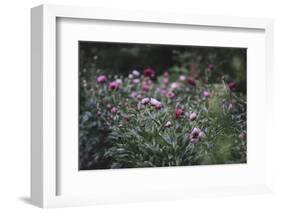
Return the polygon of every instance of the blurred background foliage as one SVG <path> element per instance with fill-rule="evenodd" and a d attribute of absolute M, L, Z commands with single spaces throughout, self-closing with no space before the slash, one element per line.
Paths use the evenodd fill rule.
<path fill-rule="evenodd" d="M 88 70 L 92 68 L 92 70 L 99 69 L 104 71 L 104 73 L 115 75 L 122 75 L 126 76 L 133 70 L 137 70 L 141 71 L 146 68 L 150 67 L 156 70 L 157 75 L 161 75 L 167 71 L 174 75 L 175 79 L 178 75 L 183 74 L 195 78 L 202 78 L 208 80 L 208 83 L 215 83 L 220 82 L 222 76 L 228 80 L 234 81 L 239 84 L 238 91 L 242 92 L 246 95 L 246 53 L 247 49 L 243 48 L 217 47 L 184 46 L 174 45 L 139 44 L 121 43 L 90 42 L 79 42 L 80 71 L 84 69 Z M 91 72 L 86 72 L 83 77 L 91 77 Z M 211 69 L 207 68 L 211 65 Z"/>

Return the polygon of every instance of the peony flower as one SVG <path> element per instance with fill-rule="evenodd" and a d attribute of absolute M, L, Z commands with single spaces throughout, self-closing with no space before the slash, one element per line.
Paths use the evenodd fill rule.
<path fill-rule="evenodd" d="M 116 79 L 115 82 L 116 82 L 121 86 L 123 82 L 122 83 L 122 79 Z"/>
<path fill-rule="evenodd" d="M 118 82 L 114 81 L 112 82 L 110 82 L 109 85 L 109 89 L 112 90 L 118 90 L 120 88 L 120 84 Z"/>
<path fill-rule="evenodd" d="M 161 103 L 160 104 L 156 104 L 154 107 L 156 108 L 154 109 L 161 109 L 162 107 Z"/>
<path fill-rule="evenodd" d="M 150 98 L 147 97 L 143 99 L 142 98 L 141 103 L 145 105 L 149 103 L 150 103 Z"/>
<path fill-rule="evenodd" d="M 205 137 L 205 135 L 203 131 L 200 131 L 199 136 L 198 134 L 199 139 L 201 139 Z"/>
<path fill-rule="evenodd" d="M 179 78 L 180 81 L 186 81 L 186 76 L 184 75 L 180 75 Z"/>
<path fill-rule="evenodd" d="M 156 108 L 157 109 L 161 109 L 162 105 L 161 102 L 153 98 L 150 99 L 150 104 Z"/>
<path fill-rule="evenodd" d="M 134 75 L 133 77 L 133 74 L 129 74 L 128 77 L 129 79 L 133 79 Z"/>
<path fill-rule="evenodd" d="M 204 132 L 199 129 L 200 128 L 195 127 L 195 129 L 194 127 L 190 135 L 191 144 L 192 143 L 194 144 L 198 142 L 205 136 Z"/>
<path fill-rule="evenodd" d="M 231 82 L 227 84 L 229 85 L 228 86 L 230 90 L 236 90 L 238 86 L 236 82 Z"/>
<path fill-rule="evenodd" d="M 130 95 L 131 98 L 136 98 L 138 94 L 137 92 L 133 91 Z"/>
<path fill-rule="evenodd" d="M 145 70 L 144 68 L 144 76 L 147 77 L 154 77 L 155 75 L 155 70 L 150 68 L 146 68 Z"/>
<path fill-rule="evenodd" d="M 119 110 L 115 107 L 112 107 L 111 110 L 112 113 L 117 113 L 118 111 Z"/>
<path fill-rule="evenodd" d="M 175 82 L 171 84 L 171 88 L 172 90 L 180 88 L 181 84 L 179 82 Z"/>
<path fill-rule="evenodd" d="M 210 97 L 211 93 L 208 91 L 204 91 L 203 94 L 204 97 Z"/>
<path fill-rule="evenodd" d="M 194 112 L 192 112 L 189 116 L 189 120 L 192 121 L 196 120 L 197 116 L 198 115 Z"/>
<path fill-rule="evenodd" d="M 165 123 L 165 128 L 170 128 L 172 125 L 173 124 L 169 121 L 167 121 L 166 125 Z"/>
<path fill-rule="evenodd" d="M 135 97 L 139 100 L 143 99 L 142 98 L 142 95 L 140 94 L 139 94 Z"/>
<path fill-rule="evenodd" d="M 134 71 L 133 69 L 132 74 L 134 77 L 139 77 L 140 75 L 139 71 L 135 70 Z"/>
<path fill-rule="evenodd" d="M 168 85 L 169 83 L 169 79 L 168 78 L 164 78 L 162 82 L 163 82 L 164 85 Z"/>
<path fill-rule="evenodd" d="M 192 86 L 196 86 L 196 81 L 192 78 L 188 78 L 187 81 L 187 83 L 191 85 Z"/>
<path fill-rule="evenodd" d="M 106 76 L 105 75 L 101 75 L 97 77 L 97 82 L 100 83 L 104 83 L 108 80 Z"/>
<path fill-rule="evenodd" d="M 146 92 L 148 92 L 150 89 L 150 85 L 146 83 L 145 82 L 142 86 L 142 90 Z"/>
<path fill-rule="evenodd" d="M 175 93 L 174 93 L 170 91 L 169 90 L 166 94 L 166 97 L 169 98 L 174 98 L 175 97 Z"/>
<path fill-rule="evenodd" d="M 133 79 L 132 81 L 135 85 L 136 84 L 140 83 L 140 79 L 136 78 L 137 79 Z"/>
<path fill-rule="evenodd" d="M 177 120 L 179 118 L 184 114 L 184 110 L 177 108 L 179 109 L 176 109 L 175 114 Z"/>

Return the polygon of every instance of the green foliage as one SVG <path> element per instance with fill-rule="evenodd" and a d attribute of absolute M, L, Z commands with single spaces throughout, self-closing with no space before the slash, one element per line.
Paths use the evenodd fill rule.
<path fill-rule="evenodd" d="M 246 143 L 238 137 L 241 133 L 246 131 L 246 109 L 245 96 L 231 92 L 223 82 L 221 84 L 205 85 L 199 82 L 196 88 L 189 86 L 184 83 L 178 89 L 173 91 L 180 100 L 168 98 L 155 90 L 159 88 L 156 83 L 150 91 L 143 93 L 148 97 L 156 97 L 161 103 L 163 107 L 159 110 L 150 105 L 142 105 L 140 100 L 130 97 L 132 90 L 141 91 L 140 85 L 131 85 L 129 78 L 124 78 L 122 86 L 118 91 L 112 91 L 102 84 L 92 84 L 91 88 L 83 87 L 83 94 L 87 94 L 85 108 L 81 108 L 80 129 L 80 164 L 82 168 L 122 168 L 168 166 L 198 165 L 207 164 L 240 163 L 246 161 Z M 205 136 L 196 143 L 191 142 L 191 133 L 194 128 L 200 128 Z M 175 112 L 176 107 L 183 109 L 184 113 L 180 118 L 176 119 Z M 204 87 L 213 95 L 209 97 L 203 97 L 202 92 Z M 196 120 L 190 121 L 189 116 L 194 111 L 197 115 Z M 115 113 L 111 112 L 112 107 L 116 107 L 119 111 Z M 164 127 L 169 120 L 171 127 Z M 147 81 L 144 77 L 141 81 Z"/>

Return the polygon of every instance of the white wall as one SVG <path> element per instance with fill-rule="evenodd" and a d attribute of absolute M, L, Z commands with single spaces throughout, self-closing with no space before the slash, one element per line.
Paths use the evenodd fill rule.
<path fill-rule="evenodd" d="M 1 164 L 0 187 L 0 212 L 36 212 L 40 210 L 28 204 L 29 188 L 30 156 L 29 158 L 30 138 L 30 63 L 30 13 L 29 9 L 42 3 L 71 4 L 71 5 L 111 7 L 116 8 L 157 10 L 198 14 L 208 14 L 257 17 L 269 17 L 275 19 L 275 69 L 276 75 L 275 82 L 275 121 L 272 125 L 272 134 L 276 135 L 276 141 L 272 141 L 274 150 L 273 155 L 275 162 L 275 193 L 270 195 L 200 199 L 180 201 L 138 204 L 116 205 L 50 210 L 47 211 L 58 212 L 65 211 L 74 212 L 78 211 L 89 212 L 186 212 L 259 212 L 281 212 L 281 186 L 280 182 L 281 178 L 281 158 L 279 153 L 281 149 L 281 141 L 278 137 L 281 125 L 279 121 L 281 104 L 279 99 L 281 99 L 279 80 L 280 81 L 281 57 L 281 10 L 278 1 L 268 0 L 255 1 L 245 0 L 234 0 L 230 1 L 224 0 L 185 0 L 181 1 L 177 0 L 168 1 L 144 0 L 139 1 L 127 0 L 105 0 L 101 1 L 89 0 L 76 1 L 72 0 L 41 1 L 33 0 L 9 0 L 1 2 L 0 12 L 2 29 L 0 33 L 0 64 L 0 92 L 1 96 L 0 113 L 0 145 L 0 160 Z M 262 122 L 267 115 L 261 115 Z"/>

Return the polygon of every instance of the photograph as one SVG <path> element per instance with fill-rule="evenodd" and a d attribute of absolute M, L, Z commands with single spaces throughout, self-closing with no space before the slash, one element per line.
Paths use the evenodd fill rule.
<path fill-rule="evenodd" d="M 79 170 L 89 170 L 135 168 L 187 166 L 237 164 L 247 164 L 247 48 L 198 46 L 165 44 L 131 43 L 84 41 L 78 41 L 78 46 L 79 68 L 78 66 L 79 83 L 79 115 L 78 124 L 79 136 L 78 140 Z"/>

